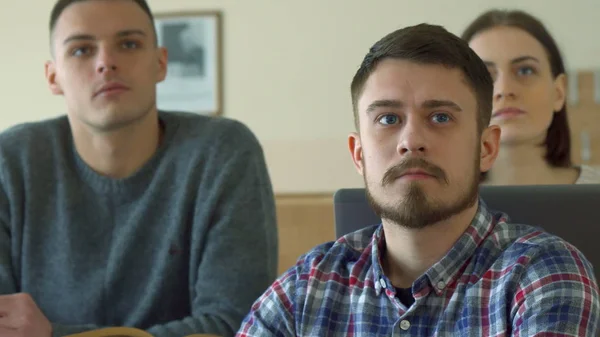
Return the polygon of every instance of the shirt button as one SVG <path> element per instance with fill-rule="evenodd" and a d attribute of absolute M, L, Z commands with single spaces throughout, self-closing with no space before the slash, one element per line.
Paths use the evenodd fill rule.
<path fill-rule="evenodd" d="M 440 290 L 443 290 L 446 286 L 445 282 L 441 281 L 440 280 L 437 284 L 437 288 Z"/>
<path fill-rule="evenodd" d="M 401 329 L 406 331 L 407 330 L 410 328 L 410 322 L 407 320 L 402 320 L 400 324 L 400 327 Z"/>
<path fill-rule="evenodd" d="M 380 284 L 383 289 L 387 289 L 385 288 L 387 287 L 385 282 L 383 278 L 381 279 L 380 280 Z"/>

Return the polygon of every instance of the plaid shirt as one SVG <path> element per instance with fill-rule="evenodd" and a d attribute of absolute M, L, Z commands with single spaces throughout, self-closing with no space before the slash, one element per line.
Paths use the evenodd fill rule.
<path fill-rule="evenodd" d="M 280 276 L 256 302 L 242 324 L 238 336 L 536 336 L 598 336 L 600 313 L 599 291 L 591 265 L 580 251 L 561 239 L 533 227 L 511 223 L 506 214 L 493 212 L 480 200 L 479 208 L 470 226 L 445 256 L 431 267 L 412 284 L 412 291 L 415 301 L 408 309 L 397 298 L 395 289 L 382 270 L 380 256 L 385 239 L 381 225 L 363 229 L 317 247 L 301 257 L 296 265 Z"/>

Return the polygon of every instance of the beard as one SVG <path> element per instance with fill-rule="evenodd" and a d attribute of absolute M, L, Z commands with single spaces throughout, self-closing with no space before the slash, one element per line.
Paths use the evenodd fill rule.
<path fill-rule="evenodd" d="M 381 219 L 385 219 L 405 228 L 418 229 L 427 227 L 448 219 L 474 205 L 478 199 L 480 170 L 479 156 L 476 157 L 470 179 L 465 186 L 454 193 L 454 200 L 447 202 L 435 200 L 429 196 L 419 182 L 411 182 L 406 188 L 405 194 L 400 201 L 394 203 L 386 202 L 375 197 L 367 180 L 367 169 L 363 162 L 366 191 L 366 197 L 373 210 Z M 449 182 L 444 171 L 440 168 L 420 158 L 410 158 L 391 168 L 385 173 L 381 183 L 382 188 L 389 187 L 405 169 L 423 169 L 429 173 L 443 185 L 448 186 Z"/>

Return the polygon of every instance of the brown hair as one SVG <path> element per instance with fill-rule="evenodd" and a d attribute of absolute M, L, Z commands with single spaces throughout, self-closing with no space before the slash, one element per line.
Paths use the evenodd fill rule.
<path fill-rule="evenodd" d="M 565 69 L 562 57 L 557 45 L 552 37 L 541 22 L 531 15 L 520 10 L 490 10 L 482 14 L 469 25 L 462 35 L 463 39 L 468 42 L 477 34 L 485 30 L 498 26 L 508 26 L 518 28 L 528 33 L 543 45 L 547 53 L 553 77 L 555 78 L 561 74 L 565 74 Z M 545 160 L 553 166 L 560 167 L 569 167 L 572 165 L 571 158 L 571 144 L 570 133 L 567 116 L 567 108 L 566 102 L 558 112 L 554 113 L 552 121 L 548 129 L 544 144 L 546 148 Z"/>
<path fill-rule="evenodd" d="M 50 35 L 52 36 L 58 20 L 60 16 L 66 8 L 75 3 L 87 1 L 92 1 L 90 0 L 58 0 L 55 4 L 51 12 L 49 26 Z M 136 3 L 149 17 L 153 27 L 155 35 L 155 42 L 157 39 L 157 35 L 154 26 L 154 17 L 151 10 L 149 6 L 145 0 L 129 0 Z"/>
<path fill-rule="evenodd" d="M 462 70 L 467 82 L 474 92 L 476 97 L 479 115 L 477 122 L 479 132 L 488 126 L 491 118 L 493 91 L 493 81 L 484 63 L 469 46 L 467 42 L 461 39 L 440 26 L 425 24 L 419 24 L 394 31 L 381 39 L 371 47 L 362 62 L 351 83 L 351 92 L 355 123 L 357 130 L 359 125 L 358 110 L 358 101 L 367 80 L 380 61 L 390 58 L 406 60 L 424 64 L 435 64 Z"/>

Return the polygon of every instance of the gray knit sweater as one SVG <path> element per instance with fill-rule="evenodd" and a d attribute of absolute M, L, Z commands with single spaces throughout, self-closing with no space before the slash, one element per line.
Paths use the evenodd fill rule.
<path fill-rule="evenodd" d="M 159 337 L 179 337 L 194 333 L 211 333 L 224 336 L 233 335 L 253 302 L 275 279 L 277 271 L 277 234 L 273 193 L 261 146 L 249 129 L 239 122 L 223 118 L 211 118 L 194 114 L 160 112 L 160 117 L 165 127 L 164 141 L 152 159 L 134 175 L 125 179 L 115 180 L 97 174 L 85 164 L 75 151 L 68 121 L 65 116 L 16 126 L 0 133 L 0 294 L 23 292 L 30 294 L 52 324 L 54 337 L 100 327 L 129 326 L 141 328 Z"/>

